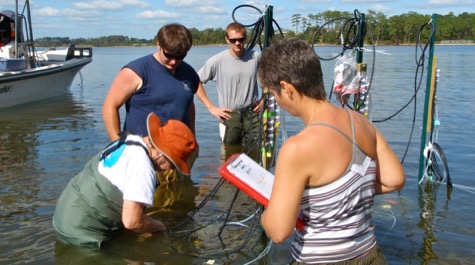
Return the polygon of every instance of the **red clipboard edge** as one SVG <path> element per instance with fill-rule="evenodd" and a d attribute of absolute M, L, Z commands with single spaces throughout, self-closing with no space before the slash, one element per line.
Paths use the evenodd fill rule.
<path fill-rule="evenodd" d="M 268 199 L 244 182 L 238 177 L 236 176 L 227 169 L 227 166 L 231 163 L 238 157 L 240 156 L 240 153 L 236 153 L 231 156 L 223 163 L 219 169 L 219 172 L 221 176 L 251 197 L 261 204 L 266 207 L 268 203 Z M 303 230 L 305 226 L 305 221 L 299 218 L 296 221 L 296 228 L 299 230 Z"/>
<path fill-rule="evenodd" d="M 239 157 L 240 155 L 241 154 L 237 153 L 231 156 L 223 163 L 219 169 L 219 172 L 221 176 L 244 192 L 252 198 L 264 206 L 267 206 L 268 202 L 268 198 L 267 198 L 250 186 L 238 177 L 236 176 L 227 169 L 227 166 L 232 163 L 235 159 Z"/>

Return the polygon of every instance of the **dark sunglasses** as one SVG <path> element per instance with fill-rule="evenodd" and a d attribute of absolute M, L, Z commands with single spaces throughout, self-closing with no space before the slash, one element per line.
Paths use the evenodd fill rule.
<path fill-rule="evenodd" d="M 168 53 L 163 50 L 163 53 L 166 58 L 170 60 L 174 59 L 177 60 L 183 60 L 186 56 L 187 54 L 182 55 L 178 56 Z"/>
<path fill-rule="evenodd" d="M 229 38 L 228 39 L 230 42 L 234 44 L 238 41 L 241 43 L 243 43 L 246 39 L 246 37 L 242 37 L 242 38 L 233 39 Z"/>

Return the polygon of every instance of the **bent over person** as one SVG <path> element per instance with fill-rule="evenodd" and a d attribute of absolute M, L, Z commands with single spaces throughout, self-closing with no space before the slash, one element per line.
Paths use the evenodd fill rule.
<path fill-rule="evenodd" d="M 402 189 L 405 182 L 405 176 L 401 163 L 381 133 L 362 114 L 333 105 L 326 98 L 320 62 L 313 48 L 303 41 L 296 39 L 288 39 L 271 46 L 263 52 L 258 74 L 261 87 L 267 87 L 274 96 L 278 104 L 292 115 L 301 118 L 305 126 L 301 131 L 284 142 L 278 154 L 275 171 L 275 177 L 269 202 L 262 215 L 261 222 L 266 233 L 275 243 L 281 243 L 293 234 L 291 245 L 292 264 L 387 264 L 385 258 L 376 240 L 371 212 L 374 196 Z M 299 229 L 295 229 L 298 218 L 304 223 Z"/>
<path fill-rule="evenodd" d="M 58 240 L 65 243 L 83 247 L 100 248 L 104 243 L 122 230 L 127 229 L 140 233 L 155 233 L 165 230 L 165 225 L 160 221 L 152 218 L 145 214 L 145 207 L 152 205 L 155 191 L 159 184 L 155 172 L 175 168 L 182 174 L 189 175 L 191 170 L 188 159 L 197 146 L 195 138 L 190 129 L 180 121 L 172 120 L 162 123 L 157 115 L 150 113 L 146 119 L 147 135 L 143 136 L 122 133 L 119 140 L 114 141 L 90 160 L 81 172 L 70 181 L 58 200 L 53 218 L 53 224 Z"/>

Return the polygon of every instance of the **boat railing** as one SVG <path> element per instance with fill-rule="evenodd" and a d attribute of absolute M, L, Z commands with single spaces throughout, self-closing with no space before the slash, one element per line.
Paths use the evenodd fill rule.
<path fill-rule="evenodd" d="M 66 61 L 67 60 L 75 58 L 92 57 L 92 47 L 75 47 L 73 46 L 68 49 L 68 53 L 66 57 Z"/>

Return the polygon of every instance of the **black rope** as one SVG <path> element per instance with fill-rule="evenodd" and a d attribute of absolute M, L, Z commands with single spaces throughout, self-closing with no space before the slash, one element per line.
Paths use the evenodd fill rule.
<path fill-rule="evenodd" d="M 434 37 L 435 29 L 431 19 L 428 23 L 424 23 L 419 29 L 416 42 L 415 51 L 415 59 L 416 67 L 414 81 L 414 93 L 407 103 L 395 113 L 384 119 L 373 121 L 376 122 L 383 122 L 391 119 L 400 113 L 414 101 L 412 125 L 409 137 L 401 162 L 403 165 L 413 137 L 416 120 L 417 108 L 417 95 L 419 92 L 423 80 L 425 65 L 426 53 L 427 51 L 431 52 L 430 41 Z M 433 138 L 435 117 L 436 94 L 437 86 L 434 89 L 432 101 L 433 102 L 431 111 L 432 115 L 429 119 L 432 124 L 428 142 L 432 142 L 432 146 L 439 155 L 442 162 L 443 171 L 437 161 L 436 156 L 432 150 L 429 150 L 427 157 L 431 162 L 428 168 L 431 172 L 436 175 L 435 180 L 438 181 L 443 181 L 443 172 L 447 173 L 447 185 L 452 186 L 452 181 L 450 175 L 447 161 L 444 152 L 438 143 L 433 143 Z M 421 40 L 423 31 L 426 27 L 430 27 L 430 33 L 429 37 L 425 43 Z"/>
<path fill-rule="evenodd" d="M 321 57 L 317 52 L 317 56 L 322 60 L 326 61 L 333 60 L 344 55 L 348 50 L 363 49 L 357 45 L 366 38 L 367 32 L 369 32 L 371 41 L 373 57 L 371 65 L 371 71 L 367 78 L 369 77 L 367 89 L 364 98 L 358 100 L 361 102 L 365 102 L 370 92 L 374 74 L 376 54 L 376 48 L 374 42 L 373 30 L 374 24 L 370 23 L 371 27 L 368 28 L 366 23 L 357 9 L 354 9 L 354 16 L 350 18 L 344 17 L 336 18 L 326 22 L 320 27 L 317 30 L 312 37 L 311 44 L 315 51 L 315 39 L 322 29 L 326 27 L 327 25 L 336 22 L 334 21 L 344 20 L 340 30 L 342 38 L 342 50 L 335 56 L 328 58 Z M 359 106 L 352 107 L 347 100 L 344 104 L 344 106 L 352 110 L 356 110 Z M 331 100 L 333 94 L 334 84 L 333 80 L 329 94 L 328 99 Z M 357 93 L 357 97 L 359 98 L 360 93 Z M 358 27 L 359 23 L 363 26 Z M 361 33 L 359 30 L 361 27 Z"/>
<path fill-rule="evenodd" d="M 240 5 L 233 9 L 232 13 L 232 17 L 233 21 L 240 24 L 245 27 L 249 28 L 252 27 L 252 28 L 249 40 L 247 43 L 246 48 L 247 50 L 251 50 L 255 48 L 256 44 L 258 44 L 261 51 L 265 49 L 262 47 L 261 36 L 265 28 L 264 12 L 263 12 L 258 8 L 252 5 L 246 4 L 242 4 L 244 5 Z M 235 16 L 235 11 L 242 8 L 251 8 L 259 12 L 260 16 L 254 23 L 248 24 L 244 24 L 238 21 Z M 271 30 L 269 31 L 274 32 L 273 28 L 274 24 L 277 28 L 281 37 L 284 38 L 284 35 L 282 30 L 278 23 L 272 18 L 272 23 L 270 26 Z"/>
<path fill-rule="evenodd" d="M 421 36 L 422 32 L 426 26 L 433 25 L 430 23 L 422 25 L 418 32 L 416 44 L 416 48 L 415 55 L 416 66 L 414 82 L 414 92 L 412 96 L 405 105 L 398 110 L 393 114 L 385 118 L 378 120 L 372 121 L 376 123 L 388 121 L 396 116 L 406 108 L 414 100 L 416 105 L 417 103 L 415 100 L 420 89 L 423 79 L 424 73 L 425 59 L 425 55 L 426 51 L 430 44 L 430 37 L 434 34 L 434 29 L 432 26 L 430 36 L 425 44 L 421 46 Z M 422 51 L 418 58 L 418 47 Z M 419 71 L 421 72 L 419 76 Z M 415 117 L 415 112 L 414 115 Z"/>
<path fill-rule="evenodd" d="M 354 16 L 349 18 L 347 17 L 341 17 L 332 19 L 319 26 L 312 37 L 311 42 L 312 47 L 314 47 L 316 38 L 319 34 L 326 26 L 331 24 L 337 21 L 343 20 L 340 30 L 340 36 L 345 37 L 341 39 L 341 43 L 342 49 L 339 53 L 334 56 L 328 58 L 322 57 L 318 54 L 316 55 L 321 59 L 319 60 L 330 61 L 342 56 L 347 50 L 350 50 L 358 47 L 358 43 L 361 39 L 360 38 L 364 39 L 366 35 L 366 26 L 363 24 L 362 28 L 363 32 L 359 32 L 358 23 L 363 23 L 363 21 L 358 10 L 354 10 Z"/>
<path fill-rule="evenodd" d="M 232 209 L 234 204 L 236 201 L 239 194 L 240 189 L 236 189 L 232 200 L 231 201 L 229 208 L 228 206 L 228 211 L 226 213 L 225 218 L 223 224 L 220 228 L 218 234 L 218 235 L 220 239 L 225 226 L 229 219 L 229 217 L 231 213 L 231 209 Z"/>
<path fill-rule="evenodd" d="M 433 141 L 434 130 L 435 126 L 435 122 L 436 106 L 437 102 L 436 98 L 437 92 L 438 77 L 437 75 L 434 90 L 432 96 L 432 100 L 433 104 L 432 105 L 430 121 L 432 125 L 429 136 L 429 141 L 434 149 L 438 154 L 442 162 L 443 171 L 437 161 L 436 156 L 432 150 L 429 150 L 428 159 L 432 160 L 429 166 L 429 170 L 435 175 L 435 181 L 443 181 L 444 179 L 443 172 L 445 172 L 447 176 L 446 183 L 450 186 L 452 186 L 452 182 L 449 171 L 447 160 L 444 152 L 441 146 L 437 143 Z"/>
<path fill-rule="evenodd" d="M 429 155 L 429 156 L 432 162 L 430 169 L 434 173 L 436 177 L 435 178 L 436 181 L 443 181 L 444 179 L 444 172 L 446 173 L 446 177 L 447 177 L 446 181 L 448 185 L 452 185 L 452 181 L 450 176 L 448 164 L 445 154 L 442 148 L 438 143 L 434 142 L 433 144 L 432 142 L 433 147 L 440 156 L 440 161 L 441 159 L 443 169 L 441 169 L 441 167 L 438 163 L 432 151 Z"/>
<path fill-rule="evenodd" d="M 400 113 L 403 109 L 409 105 L 411 101 L 414 101 L 413 118 L 411 128 L 407 145 L 403 156 L 400 162 L 403 164 L 411 143 L 415 126 L 416 121 L 417 107 L 417 95 L 420 89 L 423 80 L 425 65 L 425 54 L 428 48 L 430 48 L 430 40 L 434 34 L 434 30 L 433 24 L 430 22 L 421 26 L 418 32 L 416 46 L 415 54 L 416 68 L 414 82 L 414 94 L 406 105 L 399 111 L 396 113 Z M 424 45 L 420 45 L 421 41 L 422 32 L 427 26 L 431 26 L 431 30 L 430 35 Z M 418 52 L 418 48 L 420 49 L 421 53 L 419 57 L 417 56 Z M 419 69 L 421 72 L 419 79 L 418 78 Z"/>
<path fill-rule="evenodd" d="M 193 211 L 179 223 L 171 228 L 167 229 L 167 231 L 171 232 L 175 231 L 180 227 L 185 225 L 191 221 L 198 211 L 202 209 L 205 205 L 211 198 L 213 196 L 214 196 L 219 189 L 225 182 L 224 178 L 220 178 L 218 182 L 215 186 L 196 208 L 194 211 Z"/>
<path fill-rule="evenodd" d="M 224 216 L 231 210 L 230 208 L 226 211 L 222 213 L 213 221 L 194 229 L 190 231 L 184 231 L 187 233 L 183 236 L 174 238 L 172 241 L 171 247 L 176 251 L 182 254 L 193 257 L 206 258 L 218 258 L 241 252 L 246 246 L 250 241 L 258 227 L 259 229 L 260 214 L 263 209 L 259 205 L 256 212 L 255 210 L 251 225 L 249 229 L 247 229 L 247 234 L 242 243 L 237 247 L 231 250 L 224 250 L 220 252 L 212 254 L 207 253 L 205 254 L 200 254 L 194 245 L 190 244 L 191 248 L 195 250 L 194 253 L 190 253 L 182 251 L 175 246 L 174 242 L 179 239 L 186 238 L 189 244 L 191 235 L 198 231 L 207 227 L 210 225 L 215 223 Z M 222 240 L 221 236 L 217 236 L 225 249 L 226 245 Z M 252 245 L 254 246 L 258 243 L 259 239 L 256 239 L 256 242 Z M 255 248 L 251 247 L 248 249 L 251 250 Z M 227 224 L 224 222 L 224 226 Z"/>
<path fill-rule="evenodd" d="M 195 247 L 192 244 L 191 247 L 195 253 L 185 253 L 177 248 L 172 244 L 172 248 L 181 253 L 189 256 L 205 258 L 215 258 L 237 253 L 246 248 L 259 226 L 260 222 L 260 214 L 263 208 L 255 202 L 255 206 L 259 208 L 253 213 L 251 226 L 247 230 L 244 240 L 240 245 L 232 250 L 224 250 L 221 252 L 213 254 L 200 255 Z M 257 7 L 250 5 L 240 5 L 233 10 L 232 15 L 234 22 L 239 23 L 235 18 L 235 12 L 240 8 L 251 8 L 258 11 L 261 16 L 260 16 L 258 20 L 251 24 L 245 25 L 241 23 L 244 27 L 253 27 L 246 48 L 249 51 L 258 45 L 262 51 L 263 49 L 260 37 L 265 29 L 264 17 L 262 12 Z M 237 199 L 240 190 L 237 188 L 227 210 L 222 213 L 214 220 L 189 231 L 181 231 L 186 233 L 184 237 L 188 239 L 188 243 L 192 234 L 213 224 L 217 223 L 220 219 L 224 217 L 224 221 L 218 232 L 218 237 L 223 245 L 223 249 L 226 248 L 226 244 L 222 240 L 221 235 L 225 227 L 227 226 L 231 211 Z M 176 231 L 181 227 L 189 223 L 193 218 L 217 192 L 225 182 L 224 178 L 220 178 L 219 182 L 216 185 L 198 206 L 195 210 L 188 215 L 183 221 L 167 230 L 169 231 Z M 251 106 L 251 113 L 250 117 L 251 121 L 250 135 L 249 140 L 243 147 L 242 152 L 248 154 L 257 148 L 259 150 L 262 134 L 262 119 L 260 119 L 260 135 L 253 135 L 252 125 L 254 127 L 252 108 Z M 276 22 L 273 19 L 273 23 L 277 26 L 280 32 L 281 36 L 283 36 L 282 31 Z M 251 249 L 258 243 L 257 239 Z M 172 242 L 172 243 L 180 238 L 176 237 Z"/>

